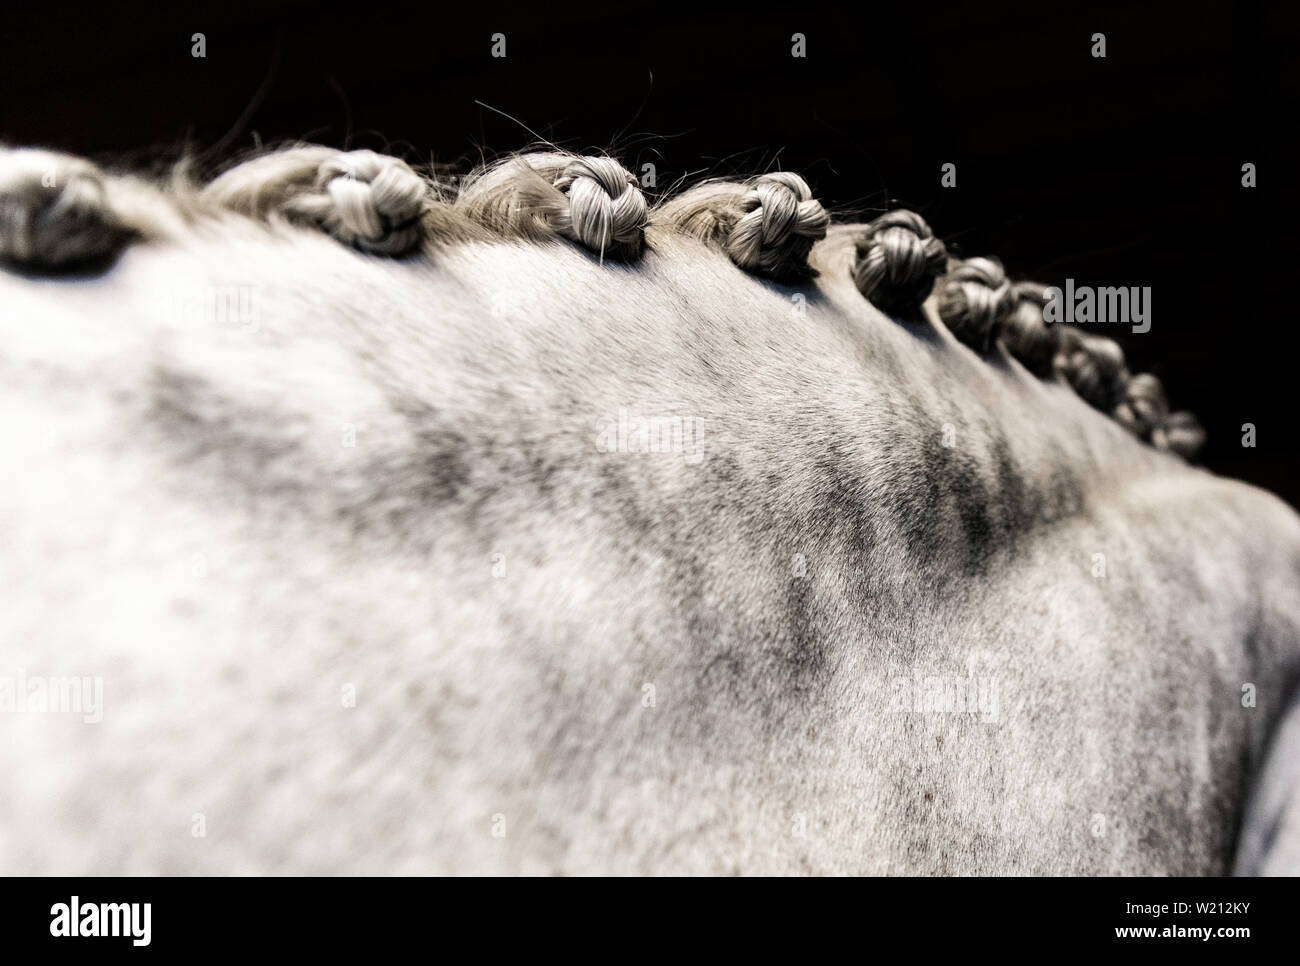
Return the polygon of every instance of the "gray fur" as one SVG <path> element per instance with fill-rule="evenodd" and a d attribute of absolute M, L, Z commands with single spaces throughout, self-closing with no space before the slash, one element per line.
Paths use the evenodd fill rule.
<path fill-rule="evenodd" d="M 1270 875 L 1300 875 L 1300 693 L 1297 693 L 1272 735 L 1268 757 L 1252 792 L 1233 869 L 1234 874 L 1247 876 Z"/>
<path fill-rule="evenodd" d="M 740 272 L 720 248 L 651 219 L 640 256 L 625 265 L 515 232 L 445 241 L 440 226 L 485 218 L 481 194 L 427 211 L 425 256 L 401 263 L 359 255 L 312 231 L 216 217 L 125 251 L 111 272 L 73 280 L 0 274 L 0 428 L 16 472 L 0 481 L 3 673 L 90 674 L 104 678 L 104 720 L 92 726 L 53 714 L 0 714 L 0 867 L 14 873 L 691 872 L 1204 874 L 1228 871 L 1248 783 L 1300 664 L 1300 519 L 1273 496 L 1187 467 L 1089 406 L 1062 380 L 1037 378 L 994 343 L 992 365 L 956 339 L 928 303 L 914 325 L 900 326 L 861 296 L 853 275 L 862 227 L 836 227 L 813 250 L 798 313 L 787 288 Z M 691 451 L 610 445 L 609 426 L 622 414 L 698 421 Z M 915 680 L 988 683 L 971 712 L 901 707 Z M 177 309 L 191 295 L 233 285 L 257 292 L 255 325 Z M 1259 688 L 1256 707 L 1239 700 L 1245 682 Z"/>

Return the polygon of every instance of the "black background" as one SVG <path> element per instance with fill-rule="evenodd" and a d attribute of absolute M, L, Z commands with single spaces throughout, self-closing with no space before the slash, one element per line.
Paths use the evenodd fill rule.
<path fill-rule="evenodd" d="M 271 4 L 79 10 L 33 3 L 9 6 L 0 19 L 0 137 L 10 143 L 50 146 L 117 163 L 155 164 L 198 149 L 212 165 L 261 143 L 303 139 L 467 166 L 545 137 L 573 150 L 611 149 L 631 168 L 656 163 L 660 187 L 710 174 L 745 175 L 777 167 L 800 171 L 839 217 L 871 216 L 897 201 L 920 211 L 957 254 L 998 254 L 1011 274 L 1052 284 L 1149 285 L 1153 290 L 1152 331 L 1138 336 L 1112 325 L 1134 368 L 1159 374 L 1175 406 L 1196 411 L 1210 432 L 1203 460 L 1211 469 L 1263 485 L 1300 506 L 1300 483 L 1291 472 L 1295 414 L 1294 259 L 1284 232 L 1294 211 L 1295 157 L 1287 144 L 1297 116 L 1295 16 L 1286 6 L 1246 1 L 1199 4 L 1043 3 L 1032 7 L 903 2 L 820 8 L 802 3 L 703 7 L 677 3 L 424 6 Z M 957 188 L 940 188 L 940 165 L 957 164 Z M 1259 187 L 1240 186 L 1244 162 L 1257 164 Z M 1257 425 L 1257 448 L 1242 448 L 1242 423 Z M 1107 58 L 1091 57 L 1093 33 L 1106 33 Z M 496 31 L 507 36 L 507 58 L 489 56 Z M 795 31 L 807 36 L 807 57 L 789 55 Z M 194 32 L 206 34 L 206 58 L 190 56 Z"/>
<path fill-rule="evenodd" d="M 1029 957 L 1059 950 L 1110 955 L 1127 947 L 1125 961 L 1176 956 L 1179 962 L 1285 961 L 1294 951 L 1294 880 L 1287 879 L 1013 878 L 1009 879 L 897 878 L 816 885 L 690 883 L 541 883 L 464 879 L 454 883 L 396 878 L 54 878 L 0 880 L 0 921 L 7 957 L 17 962 L 78 959 L 139 962 L 141 956 L 171 962 L 178 953 L 202 951 L 208 958 L 283 951 L 288 961 L 367 962 L 394 954 L 465 947 L 531 959 L 558 952 L 608 960 L 611 952 L 658 950 L 672 956 L 685 946 L 706 962 L 826 959 L 850 950 L 866 954 L 896 949 L 909 961 L 927 961 L 951 952 L 959 961 Z M 152 944 L 136 948 L 125 938 L 51 938 L 51 907 L 74 895 L 82 902 L 151 902 Z M 1249 938 L 1116 938 L 1116 927 L 1249 928 Z M 1170 906 L 1177 902 L 1249 903 L 1245 913 L 1153 916 L 1128 912 L 1129 904 Z M 719 914 L 721 889 L 759 910 L 770 908 L 771 916 L 735 918 Z"/>

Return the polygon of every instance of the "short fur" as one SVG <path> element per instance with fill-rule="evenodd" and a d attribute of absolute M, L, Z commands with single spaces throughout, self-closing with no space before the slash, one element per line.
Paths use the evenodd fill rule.
<path fill-rule="evenodd" d="M 1249 782 L 1300 666 L 1300 519 L 1273 496 L 1190 467 L 1086 404 L 1062 376 L 1036 377 L 995 340 L 981 356 L 953 337 L 930 298 L 904 326 L 864 298 L 854 277 L 864 226 L 836 226 L 808 255 L 812 276 L 793 288 L 744 272 L 725 250 L 649 213 L 634 259 L 563 243 L 565 221 L 509 207 L 535 194 L 554 213 L 554 168 L 531 168 L 518 183 L 423 200 L 422 249 L 401 261 L 360 254 L 301 224 L 261 224 L 206 200 L 158 196 L 110 271 L 74 277 L 0 272 L 0 428 L 15 471 L 0 482 L 3 673 L 99 674 L 105 681 L 104 721 L 90 726 L 60 715 L 0 714 L 0 868 L 17 873 L 737 872 L 1199 874 L 1229 870 Z M 903 708 L 913 681 L 993 681 L 998 702 L 971 713 Z M 654 417 L 698 420 L 694 449 L 646 451 L 618 426 Z M 184 308 L 193 295 L 249 286 L 258 310 L 243 323 Z M 0 156 L 0 195 L 19 204 L 31 186 L 12 157 Z"/>

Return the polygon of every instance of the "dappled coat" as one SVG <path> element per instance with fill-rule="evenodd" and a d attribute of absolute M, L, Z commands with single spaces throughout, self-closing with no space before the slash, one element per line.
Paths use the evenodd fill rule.
<path fill-rule="evenodd" d="M 654 202 L 615 160 L 552 152 L 514 156 L 453 185 L 378 154 L 298 146 L 248 160 L 209 183 L 152 184 L 45 151 L 0 151 L 0 423 L 7 471 L 0 478 L 0 709 L 81 713 L 0 713 L 0 869 L 35 873 L 482 872 L 1225 873 L 1282 870 L 1300 846 L 1300 805 L 1284 739 L 1252 808 L 1247 805 L 1300 666 L 1300 521 L 1279 499 L 1188 465 L 1202 434 L 1191 416 L 1171 412 L 1155 377 L 1129 373 L 1115 342 L 1043 319 L 1044 286 L 1009 280 L 995 258 L 956 259 L 913 211 L 838 225 L 792 173 L 705 184 Z"/>

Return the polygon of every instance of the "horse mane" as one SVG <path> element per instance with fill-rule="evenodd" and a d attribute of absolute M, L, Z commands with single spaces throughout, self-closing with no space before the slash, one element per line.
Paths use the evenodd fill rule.
<path fill-rule="evenodd" d="M 16 793 L 0 812 L 0 863 L 35 870 L 688 870 L 1183 874 L 1226 869 L 1248 768 L 1295 678 L 1300 522 L 1279 500 L 1182 464 L 1203 435 L 1190 415 L 1170 412 L 1159 379 L 1130 371 L 1117 343 L 1045 314 L 1051 291 L 987 257 L 958 257 L 916 211 L 892 210 L 870 220 L 837 216 L 800 174 L 776 172 L 653 191 L 613 158 L 550 150 L 513 154 L 460 175 L 376 153 L 297 144 L 256 153 L 207 178 L 183 162 L 161 183 L 45 151 L 0 149 L 0 270 L 6 387 L 0 405 L 21 473 L 6 492 L 15 663 L 98 670 L 121 685 L 122 714 L 101 739 L 39 726 L 0 747 Z M 202 849 L 156 831 L 187 802 L 237 819 Z M 334 680 L 364 688 L 360 712 L 323 715 Z M 782 833 L 810 801 L 821 811 L 809 841 Z M 500 811 L 520 833 L 504 844 L 473 824 Z M 1243 683 L 1260 703 L 1235 711 Z M 1119 830 L 1099 839 L 1087 813 Z"/>
<path fill-rule="evenodd" d="M 88 262 L 109 259 L 134 240 L 173 237 L 201 220 L 237 213 L 260 221 L 312 227 L 372 256 L 437 259 L 439 248 L 470 239 L 510 238 L 576 244 L 611 262 L 633 264 L 666 233 L 691 236 L 723 251 L 739 268 L 782 285 L 797 286 L 815 276 L 813 249 L 826 241 L 833 220 L 802 177 L 790 172 L 770 172 L 742 182 L 713 179 L 650 199 L 636 177 L 611 156 L 581 156 L 556 149 L 513 154 L 457 178 L 435 170 L 418 171 L 400 159 L 366 150 L 347 151 L 302 144 L 265 151 L 236 163 L 207 184 L 196 183 L 183 163 L 166 191 L 129 177 L 110 177 L 85 160 L 33 149 L 0 150 L 0 258 L 25 266 L 56 272 Z M 1048 286 L 1009 278 L 997 257 L 955 258 L 918 213 L 899 209 L 871 221 L 836 224 L 839 245 L 848 237 L 854 252 L 850 273 L 860 294 L 901 324 L 922 317 L 926 303 L 957 339 L 985 358 L 1001 347 L 1038 378 L 1064 381 L 1085 401 L 1151 446 L 1191 460 L 1204 442 L 1204 432 L 1192 414 L 1171 411 L 1160 379 L 1149 373 L 1131 373 L 1116 341 L 1044 317 Z"/>

